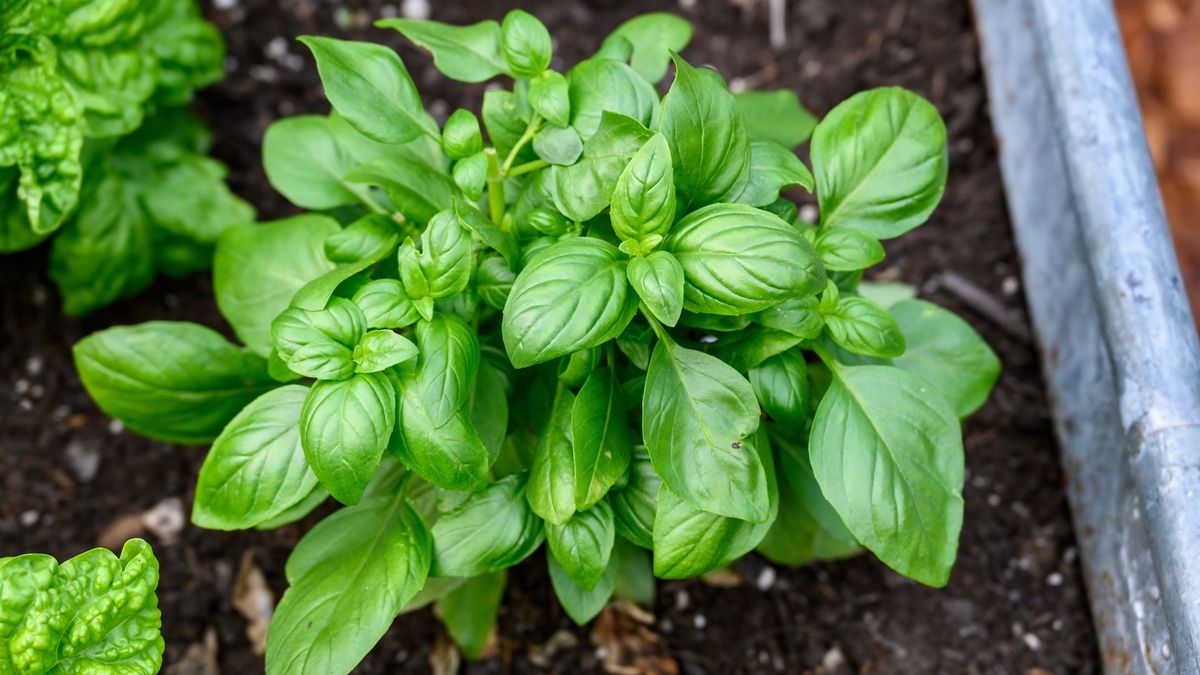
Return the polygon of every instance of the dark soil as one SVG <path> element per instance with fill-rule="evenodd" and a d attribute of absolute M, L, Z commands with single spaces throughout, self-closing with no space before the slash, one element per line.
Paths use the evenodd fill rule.
<path fill-rule="evenodd" d="M 926 296 L 961 313 L 987 337 L 1006 366 L 992 400 L 965 427 L 967 454 L 966 515 L 958 564 L 948 588 L 935 591 L 902 579 L 871 558 L 778 570 L 753 557 L 738 568 L 747 582 L 727 588 L 700 581 L 661 583 L 653 628 L 685 673 L 1098 673 L 1096 651 L 1035 349 L 1021 334 L 1025 313 L 967 0 L 804 0 L 789 3 L 787 48 L 776 53 L 768 45 L 764 2 L 567 0 L 533 7 L 557 36 L 556 67 L 582 58 L 620 21 L 649 8 L 682 12 L 697 26 L 687 55 L 755 88 L 794 88 L 818 114 L 859 89 L 888 84 L 906 85 L 930 98 L 944 114 L 950 134 L 951 174 L 945 200 L 928 225 L 890 245 L 882 276 L 918 284 Z M 98 543 L 105 530 L 118 541 L 142 530 L 135 515 L 175 497 L 187 512 L 204 449 L 149 442 L 114 425 L 91 403 L 74 373 L 69 349 L 80 337 L 104 327 L 153 319 L 190 320 L 221 327 L 206 275 L 180 282 L 161 281 L 149 292 L 83 320 L 63 318 L 45 274 L 45 248 L 0 260 L 0 556 L 35 550 L 66 558 Z M 399 9 L 373 0 L 352 9 L 317 0 L 228 0 L 205 7 L 229 41 L 228 80 L 200 95 L 197 107 L 215 129 L 215 154 L 230 165 L 230 183 L 269 219 L 294 210 L 264 181 L 258 145 L 266 124 L 278 117 L 327 109 L 311 59 L 292 38 L 309 32 L 372 39 L 398 47 L 432 110 L 443 117 L 451 106 L 477 107 L 483 87 L 451 87 L 396 33 L 370 28 L 371 20 Z M 212 631 L 220 672 L 242 674 L 262 671 L 230 598 L 241 558 L 249 550 L 277 593 L 283 591 L 283 562 L 307 524 L 268 533 L 221 534 L 185 525 L 173 541 L 146 532 L 163 564 L 160 591 L 169 667 Z M 574 628 L 554 602 L 541 555 L 512 574 L 494 656 L 466 672 L 595 672 L 602 661 L 586 630 Z M 400 619 L 360 670 L 365 673 L 427 672 L 440 629 L 427 610 Z M 1001 327 L 937 282 L 947 272 L 971 281 L 1017 317 Z M 498 0 L 432 2 L 436 18 L 458 22 L 501 16 L 511 3 Z M 563 629 L 553 643 L 564 646 L 549 656 L 544 645 Z M 88 459 L 99 460 L 98 473 L 87 472 Z"/>

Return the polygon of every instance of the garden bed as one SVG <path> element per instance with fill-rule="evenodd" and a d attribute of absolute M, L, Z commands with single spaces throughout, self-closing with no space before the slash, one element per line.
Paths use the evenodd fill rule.
<path fill-rule="evenodd" d="M 687 56 L 753 88 L 791 88 L 818 114 L 857 90 L 884 84 L 904 85 L 928 97 L 947 119 L 951 169 L 946 197 L 928 225 L 889 244 L 883 277 L 917 284 L 923 295 L 964 315 L 987 338 L 1006 366 L 990 402 L 964 426 L 967 455 L 966 510 L 958 565 L 946 590 L 932 590 L 902 579 L 869 557 L 787 571 L 753 557 L 737 569 L 746 582 L 731 588 L 698 581 L 660 583 L 653 631 L 684 673 L 766 672 L 979 673 L 1096 672 L 1097 658 L 1038 362 L 1029 334 L 969 9 L 966 0 L 869 1 L 805 0 L 789 8 L 786 49 L 770 50 L 765 15 L 713 0 L 683 11 L 677 2 L 569 1 L 531 6 L 559 38 L 558 54 L 568 64 L 585 55 L 620 21 L 650 8 L 682 11 L 697 29 Z M 138 533 L 140 513 L 175 498 L 187 512 L 203 449 L 150 442 L 112 425 L 81 389 L 70 358 L 71 344 L 105 326 L 157 319 L 195 320 L 224 330 L 206 275 L 158 285 L 146 294 L 81 321 L 63 318 L 45 277 L 45 248 L 6 259 L 0 271 L 0 397 L 0 556 L 36 550 L 68 558 L 122 527 L 121 538 Z M 197 107 L 215 131 L 215 154 L 230 165 L 232 187 L 272 219 L 293 210 L 267 183 L 260 168 L 259 141 L 267 124 L 278 117 L 327 109 L 311 59 L 291 38 L 308 33 L 363 37 L 400 46 L 400 35 L 368 26 L 397 5 L 371 1 L 354 10 L 316 1 L 240 2 L 205 9 L 229 40 L 229 79 L 200 95 Z M 250 554 L 278 595 L 284 589 L 283 562 L 308 523 L 271 532 L 226 534 L 184 526 L 173 542 L 149 535 L 162 564 L 161 599 L 169 668 L 213 631 L 220 672 L 248 673 L 262 670 L 231 597 L 244 555 Z M 499 619 L 499 646 L 478 670 L 582 672 L 601 669 L 588 629 L 576 629 L 554 602 L 541 557 L 516 569 Z M 424 611 L 400 618 L 359 672 L 426 672 L 439 629 Z M 429 106 L 440 116 L 456 106 L 477 107 L 483 88 L 469 89 L 472 100 L 440 99 L 450 90 L 425 56 L 406 46 L 399 48 Z M 501 16 L 511 3 L 480 0 L 437 9 L 434 19 L 463 22 Z"/>

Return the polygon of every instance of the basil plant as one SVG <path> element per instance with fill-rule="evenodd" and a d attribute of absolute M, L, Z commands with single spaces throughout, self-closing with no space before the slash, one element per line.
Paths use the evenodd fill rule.
<path fill-rule="evenodd" d="M 430 51 L 442 74 L 465 83 L 510 77 L 513 88 L 487 90 L 480 114 L 456 109 L 439 129 L 394 50 L 374 44 L 307 36 L 333 112 L 280 120 L 265 135 L 263 161 L 274 187 L 311 214 L 225 230 L 218 243 L 213 274 L 218 305 L 244 347 L 198 324 L 160 322 L 109 329 L 81 341 L 74 354 L 84 383 L 102 408 L 134 430 L 166 441 L 212 444 L 197 484 L 192 522 L 214 529 L 269 528 L 300 519 L 331 498 L 342 506 L 307 532 L 287 563 L 288 590 L 278 607 L 266 648 L 268 673 L 348 673 L 401 613 L 435 601 L 447 628 L 469 657 L 479 654 L 494 623 L 507 569 L 543 549 L 554 590 L 568 615 L 581 624 L 595 616 L 615 592 L 646 600 L 650 576 L 685 579 L 729 564 L 755 549 L 782 565 L 844 557 L 865 548 L 898 572 L 925 584 L 943 586 L 953 565 L 962 518 L 963 451 L 959 420 L 983 403 L 999 371 L 997 359 L 965 322 L 934 305 L 910 298 L 886 307 L 860 278 L 885 256 L 880 242 L 924 223 L 943 192 L 947 171 L 944 125 L 931 104 L 904 89 L 877 89 L 848 98 L 817 125 L 791 92 L 730 93 L 720 75 L 679 57 L 692 31 L 680 18 L 658 13 L 631 20 L 565 75 L 550 69 L 552 42 L 541 22 L 518 10 L 503 19 L 464 26 L 399 19 L 380 21 Z M 817 192 L 822 222 L 804 223 L 780 190 L 794 186 Z M 811 135 L 812 172 L 792 151 Z M 655 88 L 673 64 L 674 79 L 664 97 Z"/>
<path fill-rule="evenodd" d="M 196 89 L 222 77 L 224 48 L 217 29 L 203 20 L 193 0 L 5 0 L 0 3 L 0 254 L 32 248 L 58 231 L 50 249 L 50 276 L 59 288 L 67 314 L 84 314 L 149 287 L 157 272 L 179 277 L 209 266 L 218 233 L 228 224 L 254 221 L 254 210 L 225 187 L 225 167 L 205 155 L 211 140 L 206 130 L 184 107 Z"/>

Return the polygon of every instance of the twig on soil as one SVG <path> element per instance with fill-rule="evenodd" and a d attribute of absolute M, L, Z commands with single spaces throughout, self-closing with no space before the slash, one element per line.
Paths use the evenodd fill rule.
<path fill-rule="evenodd" d="M 1031 342 L 1032 338 L 1030 329 L 1024 318 L 1018 313 L 1010 309 L 986 291 L 964 277 L 954 272 L 946 272 L 933 279 L 934 286 L 941 288 L 993 323 L 1013 337 L 1025 342 Z"/>

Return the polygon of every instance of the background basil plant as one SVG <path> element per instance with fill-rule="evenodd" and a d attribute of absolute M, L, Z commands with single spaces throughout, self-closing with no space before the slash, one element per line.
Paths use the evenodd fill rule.
<path fill-rule="evenodd" d="M 50 275 L 59 288 L 66 313 L 83 314 L 149 287 L 157 272 L 179 277 L 207 267 L 219 232 L 227 225 L 254 221 L 254 210 L 227 190 L 223 165 L 205 156 L 210 142 L 207 131 L 184 107 L 195 89 L 222 77 L 224 48 L 218 31 L 202 19 L 193 0 L 5 0 L 0 9 L 0 254 L 31 248 L 58 231 L 50 252 Z"/>
<path fill-rule="evenodd" d="M 901 89 L 876 89 L 849 98 L 816 125 L 790 92 L 731 94 L 716 71 L 693 67 L 674 53 L 689 41 L 687 22 L 658 13 L 628 21 L 566 75 L 550 70 L 551 37 L 535 17 L 515 10 L 502 21 L 463 26 L 396 19 L 381 21 L 430 51 L 443 74 L 468 83 L 509 75 L 514 87 L 487 91 L 480 115 L 457 109 L 439 130 L 396 52 L 379 45 L 308 36 L 333 113 L 277 121 L 264 138 L 265 167 L 273 184 L 298 206 L 322 212 L 223 232 L 213 265 L 217 301 L 244 348 L 199 325 L 162 322 L 103 330 L 76 346 L 82 380 L 102 408 L 138 432 L 168 441 L 213 444 L 196 486 L 193 523 L 215 529 L 273 528 L 303 517 L 331 497 L 344 505 L 303 537 L 286 566 L 290 585 L 277 610 L 266 649 L 268 673 L 348 673 L 401 612 L 436 601 L 448 630 L 470 657 L 483 647 L 501 599 L 505 571 L 546 545 L 551 582 L 567 614 L 582 624 L 597 614 L 616 589 L 646 601 L 647 579 L 698 576 L 755 550 L 784 565 L 847 556 L 864 547 L 900 573 L 935 587 L 947 583 L 962 521 L 963 453 L 959 421 L 982 404 L 999 372 L 998 359 L 964 321 L 933 305 L 909 298 L 885 308 L 860 281 L 864 269 L 884 259 L 881 242 L 924 223 L 943 192 L 947 171 L 944 125 L 930 103 Z M 779 191 L 791 185 L 817 191 L 822 222 L 806 224 Z M 812 174 L 792 151 L 811 134 Z M 673 62 L 675 79 L 663 98 L 655 90 Z"/>

